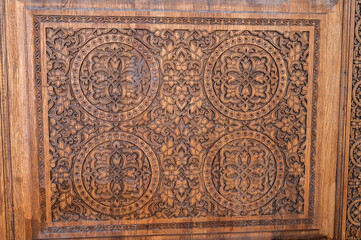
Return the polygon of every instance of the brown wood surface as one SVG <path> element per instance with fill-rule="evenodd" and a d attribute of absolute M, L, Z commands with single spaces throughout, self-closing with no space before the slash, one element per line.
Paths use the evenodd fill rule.
<path fill-rule="evenodd" d="M 1 28 L 2 58 L 1 113 L 2 135 L 0 194 L 0 239 L 112 238 L 126 236 L 136 239 L 360 239 L 360 217 L 357 212 L 358 195 L 347 191 L 354 177 L 347 172 L 355 140 L 350 123 L 357 121 L 359 115 L 352 115 L 352 86 L 353 58 L 355 12 L 354 1 L 156 1 L 24 1 L 5 0 L 2 6 Z"/>

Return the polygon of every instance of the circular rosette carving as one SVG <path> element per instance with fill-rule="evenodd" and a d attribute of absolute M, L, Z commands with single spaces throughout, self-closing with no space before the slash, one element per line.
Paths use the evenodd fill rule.
<path fill-rule="evenodd" d="M 113 215 L 123 215 L 134 211 L 145 205 L 151 198 L 155 192 L 159 181 L 159 165 L 155 154 L 148 144 L 139 138 L 133 135 L 125 133 L 109 133 L 94 138 L 87 143 L 77 156 L 74 166 L 74 181 L 77 190 L 84 202 L 96 210 L 103 213 Z"/>
<path fill-rule="evenodd" d="M 357 141 L 359 142 L 355 142 L 351 148 L 351 155 L 350 153 L 352 163 L 356 165 L 354 166 L 361 167 L 361 141 Z"/>
<path fill-rule="evenodd" d="M 117 121 L 130 119 L 142 113 L 146 108 L 150 106 L 156 95 L 159 83 L 159 72 L 157 63 L 148 49 L 140 42 L 132 38 L 126 36 L 111 34 L 98 37 L 88 42 L 85 46 L 81 48 L 74 60 L 71 70 L 71 84 L 76 98 L 84 109 L 94 116 L 101 118 L 108 121 Z"/>
<path fill-rule="evenodd" d="M 361 106 L 361 81 L 360 81 L 358 82 L 357 82 L 353 88 L 353 101 L 359 106 Z"/>
<path fill-rule="evenodd" d="M 210 150 L 205 160 L 203 172 L 206 187 L 212 197 L 221 205 L 236 211 L 248 211 L 257 209 L 270 201 L 280 190 L 284 182 L 285 174 L 285 168 L 284 159 L 281 152 L 274 142 L 266 136 L 256 132 L 248 131 L 240 131 L 229 134 L 223 137 L 216 142 Z"/>
<path fill-rule="evenodd" d="M 205 87 L 206 93 L 213 106 L 223 114 L 229 117 L 240 120 L 248 120 L 257 118 L 265 115 L 271 111 L 279 102 L 283 97 L 286 91 L 287 83 L 287 72 L 285 63 L 281 55 L 277 49 L 268 42 L 260 38 L 253 36 L 240 36 L 223 42 L 211 55 L 206 65 L 205 72 Z"/>
<path fill-rule="evenodd" d="M 354 201 L 349 205 L 347 214 L 348 216 L 349 221 L 354 225 L 357 226 L 361 226 L 361 199 L 358 199 Z"/>

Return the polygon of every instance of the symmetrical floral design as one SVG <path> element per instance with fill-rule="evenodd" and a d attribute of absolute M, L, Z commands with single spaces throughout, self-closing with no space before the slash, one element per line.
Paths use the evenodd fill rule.
<path fill-rule="evenodd" d="M 82 92 L 91 104 L 104 111 L 117 113 L 121 111 L 127 111 L 140 104 L 149 89 L 150 81 L 150 70 L 148 65 L 143 56 L 135 49 L 128 45 L 116 43 L 109 43 L 99 46 L 91 50 L 84 60 L 80 70 L 80 80 Z"/>
<path fill-rule="evenodd" d="M 274 155 L 261 143 L 251 139 L 240 139 L 227 143 L 224 147 L 220 149 L 213 162 L 212 171 L 212 179 L 219 193 L 227 199 L 234 202 L 246 203 L 250 203 L 255 201 L 266 195 L 266 194 L 274 184 L 276 173 L 276 165 Z"/>
<path fill-rule="evenodd" d="M 48 27 L 46 31 L 47 59 L 47 78 L 48 90 L 46 94 L 48 126 L 47 131 L 50 158 L 45 161 L 50 170 L 51 200 L 51 221 L 56 222 L 87 220 L 107 221 L 112 220 L 152 221 L 155 225 L 183 218 L 206 218 L 221 220 L 231 217 L 242 221 L 251 215 L 255 220 L 248 224 L 253 225 L 270 215 L 277 222 L 278 216 L 287 215 L 287 221 L 310 222 L 312 217 L 306 209 L 312 209 L 312 195 L 304 185 L 313 183 L 306 171 L 312 169 L 307 138 L 311 136 L 307 131 L 315 131 L 306 123 L 313 105 L 311 77 L 308 75 L 311 39 L 308 31 L 281 32 L 273 30 L 246 31 L 240 30 L 222 30 L 160 29 L 68 28 Z"/>
<path fill-rule="evenodd" d="M 94 116 L 110 121 L 116 121 L 123 120 L 137 116 L 150 106 L 158 89 L 159 78 L 158 74 L 158 65 L 150 52 L 142 43 L 127 37 L 114 34 L 106 34 L 90 41 L 82 47 L 74 58 L 74 62 L 70 69 L 72 89 L 76 98 L 85 110 Z"/>
<path fill-rule="evenodd" d="M 287 84 L 286 64 L 278 51 L 268 42 L 255 36 L 239 36 L 228 40 L 221 44 L 212 54 L 206 66 L 206 76 L 205 86 L 207 94 L 213 105 L 224 114 L 230 117 L 242 120 L 257 118 L 266 114 L 273 109 L 284 96 Z"/>
<path fill-rule="evenodd" d="M 235 211 L 247 211 L 259 208 L 260 205 L 264 205 L 268 200 L 277 195 L 280 190 L 285 178 L 285 163 L 281 152 L 272 140 L 259 133 L 250 131 L 238 131 L 225 136 L 218 140 L 210 150 L 205 160 L 204 177 L 207 189 L 217 202 L 226 207 L 233 206 Z"/>
<path fill-rule="evenodd" d="M 83 201 L 93 208 L 103 213 L 123 215 L 140 207 L 150 200 L 155 191 L 155 187 L 159 177 L 158 163 L 154 153 L 150 149 L 143 141 L 135 136 L 120 132 L 114 132 L 94 138 L 88 142 L 78 155 L 74 165 L 74 179 L 75 187 Z"/>
<path fill-rule="evenodd" d="M 351 205 L 349 206 L 348 210 L 348 214 L 349 220 L 352 224 L 356 226 L 360 226 L 361 224 L 361 200 L 359 199 L 360 200 L 353 201 Z"/>
<path fill-rule="evenodd" d="M 257 110 L 270 101 L 276 91 L 278 83 L 278 70 L 275 62 L 271 55 L 258 46 L 245 44 L 243 45 L 237 45 L 230 48 L 223 52 L 221 56 L 217 60 L 213 69 L 213 85 L 216 94 L 224 105 L 236 111 L 240 111 L 245 112 Z"/>
<path fill-rule="evenodd" d="M 139 200 L 149 186 L 151 171 L 148 160 L 143 151 L 131 143 L 127 142 L 114 141 L 100 144 L 89 153 L 82 167 L 82 178 L 85 188 L 93 199 L 102 204 L 113 207 L 126 206 Z"/>

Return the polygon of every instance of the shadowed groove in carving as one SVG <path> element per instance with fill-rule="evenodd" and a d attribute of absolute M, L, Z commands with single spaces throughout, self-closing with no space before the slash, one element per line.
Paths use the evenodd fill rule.
<path fill-rule="evenodd" d="M 123 215 L 133 211 L 147 203 L 155 192 L 159 181 L 159 170 L 158 161 L 155 154 L 145 142 L 135 136 L 126 133 L 116 132 L 114 133 L 108 133 L 92 139 L 85 145 L 79 153 L 75 161 L 74 168 L 74 179 L 75 187 L 83 200 L 90 206 L 98 211 L 108 214 L 112 214 Z"/>
<path fill-rule="evenodd" d="M 158 65 L 150 52 L 143 44 L 136 40 L 125 36 L 113 34 L 108 34 L 91 40 L 81 48 L 75 57 L 71 70 L 71 77 L 72 89 L 81 106 L 92 115 L 108 121 L 115 121 L 126 120 L 137 116 L 150 106 L 157 93 L 159 81 Z"/>
<path fill-rule="evenodd" d="M 360 115 L 361 107 L 361 90 L 360 86 L 361 82 L 360 78 L 361 60 L 360 52 L 361 42 L 361 2 L 357 0 L 355 4 L 354 33 L 353 43 L 352 74 L 351 91 L 352 89 L 351 100 L 351 109 L 350 126 L 349 147 L 348 172 L 347 189 L 347 200 L 346 207 L 347 205 L 345 227 L 345 239 L 359 239 L 361 235 L 361 187 L 360 174 L 361 170 L 360 155 L 361 151 L 360 147 L 361 135 Z"/>
<path fill-rule="evenodd" d="M 206 106 L 207 111 L 214 111 L 214 109 L 206 104 L 206 102 L 204 106 L 197 104 L 200 100 L 204 101 L 204 99 L 200 99 L 190 98 L 188 102 L 180 101 L 179 97 L 178 99 L 167 99 L 167 101 L 170 102 L 174 100 L 179 102 L 171 104 L 172 108 L 167 108 L 166 104 L 164 109 L 170 113 L 189 111 L 189 113 L 199 113 L 200 110 Z M 308 219 L 300 219 L 296 220 L 288 219 L 282 222 L 281 220 L 263 221 L 264 220 L 249 222 L 244 221 L 242 225 L 238 222 L 225 222 L 224 224 L 231 226 L 246 226 L 250 224 L 252 225 L 265 224 L 288 224 L 293 221 L 295 223 L 299 222 L 308 223 L 313 222 L 310 218 Z M 186 224 L 182 226 L 176 223 L 169 224 L 165 224 L 159 223 L 151 226 L 149 224 L 147 228 L 152 227 L 159 228 L 157 227 L 166 228 L 180 228 L 185 227 L 187 228 L 192 226 Z M 202 153 L 197 153 L 198 149 L 197 142 L 183 142 L 184 146 L 183 148 L 180 148 L 176 151 L 180 154 L 185 151 L 181 149 L 187 148 L 194 149 L 196 155 Z M 189 85 L 184 85 L 178 87 L 176 92 L 177 96 L 186 97 L 189 92 L 190 88 L 186 87 Z M 160 149 L 162 153 L 160 154 L 166 154 L 166 153 L 171 155 L 173 150 L 173 146 L 181 142 L 174 143 L 167 143 L 167 147 Z M 182 118 L 179 123 L 178 120 L 174 119 L 174 123 L 176 128 L 183 129 L 188 129 L 184 126 L 189 126 L 187 122 Z M 299 111 L 299 106 L 296 100 L 288 100 L 287 105 L 294 111 Z M 312 26 L 318 26 L 317 21 L 313 20 L 301 20 L 295 23 L 296 25 L 306 23 L 304 24 L 309 24 Z M 179 201 L 183 201 L 182 198 L 186 193 L 182 191 L 182 186 L 176 184 L 178 190 L 176 198 Z M 94 227 L 84 228 L 83 226 L 84 231 L 106 231 L 107 227 L 106 226 L 101 228 L 96 226 Z M 48 231 L 58 232 L 69 231 L 74 231 L 68 228 L 64 227 L 62 228 L 48 228 Z M 295 166 L 295 160 L 292 160 L 290 166 L 289 170 L 297 175 L 297 170 L 300 166 Z M 146 226 L 138 225 L 134 225 L 134 228 L 121 227 L 111 226 L 111 228 L 120 230 L 121 229 L 140 229 Z M 286 132 L 289 131 L 287 119 L 285 119 L 279 127 L 281 129 Z M 179 165 L 176 166 L 185 166 L 194 160 L 190 159 L 183 163 L 173 158 L 173 162 Z M 213 222 L 206 222 L 202 223 L 196 224 L 198 227 L 215 226 Z M 119 126 L 115 126 L 115 123 L 109 124 L 109 128 L 125 128 L 121 125 Z M 267 20 L 260 20 L 259 23 L 263 22 L 265 24 L 276 24 L 271 21 Z M 165 126 L 161 124 L 162 125 L 155 126 L 154 131 L 162 131 L 158 126 Z M 92 118 L 93 117 L 88 116 L 90 121 L 94 121 L 94 124 L 97 124 L 97 120 Z M 288 24 L 294 20 L 279 20 L 279 23 L 286 22 L 288 21 Z M 244 22 L 246 25 L 248 20 L 250 24 L 254 24 L 254 21 L 249 21 L 249 19 L 245 19 Z M 318 49 L 317 37 L 316 33 L 315 46 L 316 50 Z M 310 202 L 314 201 L 313 200 L 313 194 L 314 193 L 310 192 Z M 312 177 L 313 175 L 311 171 L 311 179 L 310 183 L 311 185 L 311 192 L 312 188 L 313 181 Z M 221 24 L 229 24 L 223 20 L 220 20 L 220 22 L 215 24 L 223 23 Z M 313 212 L 312 208 L 313 204 L 310 204 L 310 209 L 311 217 Z M 212 123 L 207 123 L 207 119 L 204 119 L 204 126 Z M 298 75 L 295 73 L 296 78 L 300 79 L 303 75 Z M 314 118 L 315 114 L 314 104 L 313 109 L 312 118 Z M 316 78 L 317 74 L 317 68 L 315 68 L 314 75 Z M 293 139 L 294 143 L 291 143 L 297 145 L 296 139 Z M 313 92 L 313 100 L 315 100 L 315 92 Z M 143 116 L 148 116 L 148 112 L 145 112 Z M 63 21 L 68 17 L 66 17 L 58 20 Z M 73 230 L 78 232 L 81 228 L 74 227 L 79 230 Z M 177 76 L 181 76 L 183 77 L 187 75 L 182 75 L 183 73 Z M 318 53 L 318 52 L 316 51 L 315 54 L 315 59 Z M 146 17 L 142 20 L 140 17 L 140 21 L 146 20 Z M 288 146 L 292 151 L 292 145 Z M 160 101 L 159 103 L 159 107 L 162 108 Z M 50 17 L 50 21 L 55 20 Z M 222 224 L 220 223 L 216 226 L 221 226 Z M 235 22 L 239 21 L 241 19 L 237 19 Z M 293 84 L 297 84 L 297 80 Z M 57 110 L 65 110 L 61 108 Z M 311 163 L 311 169 L 312 171 L 312 161 Z M 312 142 L 315 141 L 313 137 Z M 313 129 L 314 127 L 314 120 L 313 123 Z M 178 134 L 175 131 L 174 134 Z M 44 232 L 48 232 L 45 229 Z M 208 20 L 203 22 L 206 23 Z M 184 179 L 188 182 L 189 180 Z M 231 24 L 233 22 L 228 22 Z M 317 63 L 314 64 L 317 66 Z M 312 102 L 315 104 L 315 101 Z M 288 99 L 290 99 L 288 95 Z M 184 172 L 184 170 L 180 170 Z M 99 21 L 99 19 L 96 20 Z M 165 98 L 162 99 L 165 100 Z M 157 101 L 154 102 L 157 103 Z"/>
<path fill-rule="evenodd" d="M 250 131 L 240 131 L 225 136 L 218 140 L 210 150 L 205 160 L 204 169 L 204 178 L 207 189 L 214 198 L 221 204 L 230 207 L 236 211 L 246 211 L 252 209 L 256 209 L 265 204 L 277 195 L 284 182 L 285 174 L 285 166 L 284 159 L 281 152 L 273 141 L 267 137 L 259 133 Z"/>
<path fill-rule="evenodd" d="M 258 118 L 270 112 L 281 100 L 285 93 L 288 78 L 287 74 L 286 65 L 279 51 L 268 42 L 258 37 L 252 36 L 242 36 L 230 39 L 221 44 L 211 55 L 209 60 L 206 65 L 205 74 L 205 86 L 208 97 L 214 106 L 221 112 L 229 117 L 244 120 Z"/>

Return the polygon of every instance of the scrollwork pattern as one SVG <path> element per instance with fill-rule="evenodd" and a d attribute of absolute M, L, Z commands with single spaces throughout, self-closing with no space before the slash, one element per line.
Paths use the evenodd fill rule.
<path fill-rule="evenodd" d="M 206 92 L 213 105 L 221 112 L 229 117 L 241 120 L 254 119 L 266 114 L 274 108 L 283 97 L 287 84 L 287 73 L 286 66 L 280 53 L 268 42 L 256 36 L 239 36 L 230 39 L 224 42 L 212 53 L 206 66 L 205 83 Z"/>
<path fill-rule="evenodd" d="M 352 76 L 352 83 L 351 108 L 350 131 L 350 148 L 348 166 L 347 198 L 347 205 L 345 227 L 345 239 L 360 239 L 361 235 L 361 207 L 360 203 L 361 199 L 361 152 L 360 145 L 361 135 L 360 128 L 361 94 L 360 81 L 361 77 L 360 74 L 361 64 L 360 60 L 361 32 L 360 26 L 361 22 L 361 1 L 355 1 L 354 35 L 353 50 L 353 58 L 352 63 L 353 67 Z"/>
<path fill-rule="evenodd" d="M 218 140 L 210 150 L 205 161 L 205 166 L 204 177 L 207 189 L 217 202 L 226 207 L 231 207 L 242 214 L 247 211 L 256 209 L 265 204 L 279 192 L 285 176 L 284 169 L 284 160 L 280 150 L 272 141 L 265 136 L 259 133 L 250 131 L 239 131 L 225 136 Z"/>
<path fill-rule="evenodd" d="M 209 217 L 236 217 L 255 216 L 261 220 L 263 216 L 282 214 L 298 217 L 310 206 L 305 194 L 306 166 L 311 164 L 305 150 L 307 125 L 308 107 L 312 77 L 308 73 L 310 36 L 308 31 L 281 32 L 272 30 L 249 31 L 233 30 L 195 30 L 165 29 L 151 30 L 143 29 L 85 28 L 48 27 L 46 31 L 47 113 L 49 121 L 49 136 L 51 196 L 51 221 L 58 222 L 84 220 L 145 220 L 160 221 L 166 219 Z M 304 222 L 313 221 L 308 218 Z"/>

